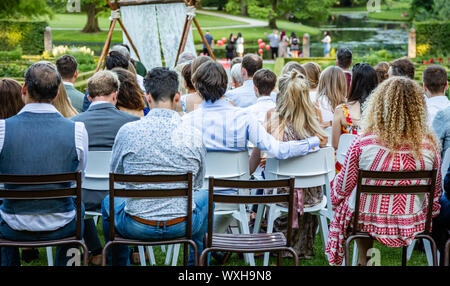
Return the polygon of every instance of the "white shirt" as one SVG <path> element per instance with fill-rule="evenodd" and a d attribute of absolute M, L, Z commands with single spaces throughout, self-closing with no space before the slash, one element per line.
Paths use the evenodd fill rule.
<path fill-rule="evenodd" d="M 445 96 L 435 96 L 434 97 L 430 97 L 430 98 L 426 97 L 426 103 L 428 114 L 428 126 L 432 127 L 432 123 L 434 118 L 439 111 L 445 109 L 449 106 L 450 106 L 450 102 L 448 98 Z"/>
<path fill-rule="evenodd" d="M 3 213 L 0 209 L 0 214 L 4 221 L 13 229 L 20 231 L 48 231 L 55 230 L 67 224 L 72 221 L 76 214 L 75 210 L 63 213 L 56 213 L 40 215 L 19 215 Z M 75 139 L 76 151 L 78 156 L 79 164 L 76 171 L 80 171 L 84 172 L 86 166 L 88 149 L 88 135 L 83 122 L 75 122 Z M 42 113 L 59 113 L 53 105 L 44 103 L 31 103 L 24 106 L 18 114 L 23 112 Z M 6 129 L 5 120 L 0 120 L 0 154 L 2 150 L 4 142 Z"/>
<path fill-rule="evenodd" d="M 144 78 L 145 77 L 140 76 L 142 75 L 136 74 L 136 79 L 139 86 L 144 93 L 145 93 Z"/>
<path fill-rule="evenodd" d="M 310 99 L 313 104 L 314 104 L 317 98 L 317 91 L 311 91 L 310 89 L 309 93 Z"/>
<path fill-rule="evenodd" d="M 275 108 L 276 105 L 270 96 L 262 96 L 257 99 L 256 103 L 246 108 L 245 109 L 250 113 L 254 115 L 260 124 L 264 125 L 264 124 L 266 117 L 267 112 L 271 109 Z"/>
<path fill-rule="evenodd" d="M 317 99 L 319 103 L 319 108 L 321 112 L 323 122 L 328 122 L 333 120 L 333 112 L 326 96 L 320 96 L 322 97 L 318 98 Z"/>
<path fill-rule="evenodd" d="M 227 91 L 225 95 L 228 99 L 232 100 L 236 105 L 237 107 L 241 107 L 244 108 L 252 105 L 256 103 L 257 99 L 256 94 L 254 88 L 254 84 L 252 79 L 251 79 L 244 81 L 244 82 L 242 86 L 232 90 Z M 276 94 L 272 91 L 271 96 L 275 103 L 276 98 Z"/>

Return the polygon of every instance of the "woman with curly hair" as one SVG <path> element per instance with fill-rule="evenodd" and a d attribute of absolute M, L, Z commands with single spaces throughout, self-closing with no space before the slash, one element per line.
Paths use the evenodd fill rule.
<path fill-rule="evenodd" d="M 441 158 L 437 140 L 427 126 L 427 112 L 422 88 L 415 82 L 405 77 L 392 77 L 381 83 L 369 98 L 363 113 L 361 123 L 361 135 L 353 141 L 348 151 L 342 170 L 332 182 L 331 197 L 334 213 L 334 217 L 330 225 L 326 251 L 330 265 L 340 265 L 343 259 L 345 238 L 352 227 L 354 208 L 354 194 L 357 184 L 358 170 L 383 171 L 397 172 L 402 171 L 437 170 L 436 186 L 433 198 L 432 217 L 438 216 L 440 209 L 439 200 L 441 193 Z M 380 243 L 389 247 L 401 247 L 410 245 L 417 234 L 424 231 L 428 201 L 421 195 L 385 195 L 361 194 L 360 217 L 358 223 L 358 230 L 368 233 Z M 367 265 L 367 252 L 372 246 L 373 240 L 361 239 L 356 241 L 358 245 L 360 265 Z M 414 185 L 421 182 L 406 180 L 396 182 L 400 185 Z M 380 185 L 386 185 L 393 182 L 381 180 Z"/>

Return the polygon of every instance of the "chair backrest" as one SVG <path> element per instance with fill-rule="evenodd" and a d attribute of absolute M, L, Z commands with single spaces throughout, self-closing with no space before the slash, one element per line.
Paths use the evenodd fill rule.
<path fill-rule="evenodd" d="M 87 163 L 82 187 L 86 189 L 97 190 L 109 190 L 109 180 L 110 162 L 112 151 L 89 151 L 87 155 Z"/>
<path fill-rule="evenodd" d="M 442 187 L 444 183 L 444 179 L 447 173 L 450 163 L 450 148 L 448 148 L 445 152 L 445 153 L 442 159 L 441 169 L 442 183 Z"/>
<path fill-rule="evenodd" d="M 402 172 L 384 171 L 372 171 L 358 170 L 358 183 L 356 191 L 355 209 L 352 233 L 356 234 L 359 218 L 360 200 L 361 194 L 387 194 L 391 195 L 408 194 L 428 194 L 428 200 L 427 213 L 424 233 L 429 233 L 431 224 L 433 200 L 437 174 L 437 170 L 435 169 L 429 171 L 406 171 Z M 380 180 L 415 180 L 419 179 L 426 182 L 426 184 L 416 185 L 418 184 L 410 185 L 373 185 L 373 179 Z M 362 182 L 367 182 L 367 180 L 372 181 L 370 185 Z"/>
<path fill-rule="evenodd" d="M 347 152 L 352 142 L 357 136 L 358 135 L 350 134 L 342 134 L 340 137 L 338 145 L 338 149 L 336 151 L 336 158 L 338 162 L 342 165 L 343 165 L 346 157 Z"/>
<path fill-rule="evenodd" d="M 192 184 L 192 171 L 185 174 L 175 175 L 130 175 L 110 173 L 109 175 L 110 201 L 110 240 L 113 241 L 115 236 L 114 223 L 114 197 L 137 198 L 162 198 L 187 197 L 187 209 L 186 238 L 191 239 L 192 237 L 192 203 L 193 199 Z M 188 185 L 184 188 L 158 189 L 119 189 L 115 188 L 115 183 L 152 184 L 179 183 L 185 183 Z"/>
<path fill-rule="evenodd" d="M 211 247 L 212 242 L 214 207 L 214 203 L 241 204 L 271 204 L 287 202 L 289 204 L 288 209 L 288 226 L 286 240 L 287 238 L 287 245 L 291 247 L 292 227 L 293 201 L 294 195 L 294 178 L 292 178 L 281 180 L 263 180 L 259 181 L 251 180 L 238 180 L 216 179 L 210 176 L 209 180 L 208 217 L 208 232 L 207 247 Z M 287 188 L 289 189 L 289 193 L 266 195 L 233 195 L 214 192 L 215 187 L 233 189 L 266 189 Z"/>
<path fill-rule="evenodd" d="M 231 152 L 213 151 L 208 151 L 206 155 L 206 168 L 204 180 L 203 184 L 203 188 L 208 188 L 208 178 L 211 177 L 226 179 L 247 180 L 250 178 L 249 163 L 249 156 L 248 151 Z"/>
<path fill-rule="evenodd" d="M 0 198 L 9 199 L 54 199 L 61 198 L 76 197 L 76 237 L 78 240 L 82 240 L 81 227 L 82 220 L 81 217 L 81 204 L 82 200 L 81 185 L 81 172 L 75 172 L 73 173 L 54 174 L 42 175 L 4 175 L 0 174 L 0 184 L 17 185 L 31 185 L 25 189 L 16 190 L 0 189 Z M 64 187 L 52 189 L 35 189 L 31 186 L 33 185 L 37 186 L 42 185 L 68 183 L 72 183 L 75 182 L 75 186 Z"/>

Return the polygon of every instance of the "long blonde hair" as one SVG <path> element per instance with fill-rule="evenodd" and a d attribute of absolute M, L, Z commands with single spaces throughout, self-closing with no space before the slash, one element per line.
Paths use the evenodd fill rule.
<path fill-rule="evenodd" d="M 347 80 L 345 75 L 342 69 L 336 66 L 329 66 L 323 70 L 319 77 L 318 90 L 318 99 L 325 96 L 328 101 L 333 112 L 334 113 L 336 107 L 341 104 L 344 103 L 347 95 Z"/>
<path fill-rule="evenodd" d="M 428 139 L 436 146 L 437 140 L 427 125 L 427 113 L 423 89 L 414 81 L 408 78 L 395 76 L 384 81 L 375 89 L 367 101 L 363 109 L 361 124 L 362 133 L 374 133 L 384 145 L 393 151 L 399 150 L 403 146 L 407 145 L 413 152 L 416 157 L 420 157 L 423 141 L 424 139 Z"/>
<path fill-rule="evenodd" d="M 68 97 L 64 86 L 62 82 L 61 83 L 59 87 L 58 93 L 56 97 L 52 102 L 56 109 L 60 112 L 62 116 L 66 118 L 70 118 L 78 114 L 78 113 L 72 105 Z"/>
<path fill-rule="evenodd" d="M 323 136 L 327 136 L 321 127 L 314 108 L 309 96 L 309 83 L 305 76 L 299 71 L 295 69 L 288 73 L 281 75 L 279 79 L 279 86 L 280 92 L 277 98 L 277 106 L 270 119 L 269 124 L 271 130 L 270 132 L 280 139 L 282 139 L 282 135 L 287 124 L 291 125 L 300 139 L 307 138 L 318 134 Z"/>

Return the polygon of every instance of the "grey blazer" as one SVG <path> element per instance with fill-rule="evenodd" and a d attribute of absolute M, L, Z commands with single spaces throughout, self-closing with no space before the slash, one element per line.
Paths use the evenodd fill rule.
<path fill-rule="evenodd" d="M 76 121 L 83 122 L 88 133 L 89 141 L 89 151 L 106 151 L 111 150 L 117 133 L 124 124 L 134 121 L 139 120 L 140 118 L 117 109 L 113 104 L 104 102 L 106 103 L 102 103 L 91 105 L 86 111 L 71 118 L 71 120 Z"/>
<path fill-rule="evenodd" d="M 84 96 L 84 94 L 76 89 L 71 85 L 67 84 L 64 84 L 64 86 L 66 90 L 67 95 L 69 98 L 71 102 L 73 107 L 76 109 L 78 113 L 81 113 L 82 111 Z"/>

